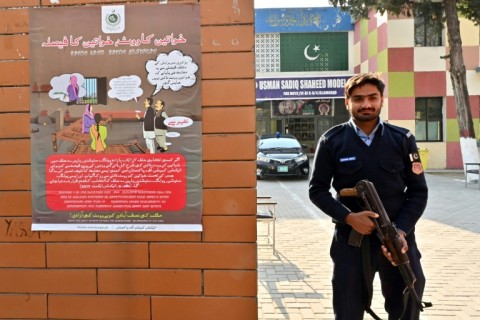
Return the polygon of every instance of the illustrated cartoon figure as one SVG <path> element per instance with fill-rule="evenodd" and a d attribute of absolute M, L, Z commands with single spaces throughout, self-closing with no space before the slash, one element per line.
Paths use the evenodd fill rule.
<path fill-rule="evenodd" d="M 95 124 L 90 127 L 90 135 L 92 140 L 91 144 L 91 148 L 98 153 L 103 153 L 107 146 L 105 142 L 105 140 L 107 137 L 107 127 L 101 124 L 100 123 L 102 119 L 102 118 L 101 114 L 97 113 L 94 116 L 94 118 Z"/>
<path fill-rule="evenodd" d="M 143 136 L 145 140 L 147 149 L 149 149 L 150 153 L 153 154 L 155 153 L 155 125 L 155 111 L 153 108 L 153 100 L 151 97 L 147 97 L 145 101 L 145 111 L 143 119 L 137 113 L 136 116 L 138 120 L 143 122 Z"/>
<path fill-rule="evenodd" d="M 70 78 L 70 83 L 67 88 L 67 90 L 68 98 L 69 102 L 73 102 L 77 101 L 79 92 L 79 87 L 77 83 L 77 76 L 73 75 L 71 75 Z"/>
<path fill-rule="evenodd" d="M 155 111 L 156 109 L 155 118 L 155 137 L 157 144 L 158 142 L 157 150 L 164 152 L 168 150 L 166 143 L 166 139 L 167 127 L 164 123 L 164 120 L 168 118 L 168 116 L 164 110 L 165 108 L 165 102 L 162 100 L 158 100 L 155 105 Z"/>
<path fill-rule="evenodd" d="M 82 133 L 87 134 L 90 132 L 90 127 L 95 123 L 93 111 L 93 105 L 92 107 L 89 103 L 85 106 L 85 110 L 82 119 Z"/>

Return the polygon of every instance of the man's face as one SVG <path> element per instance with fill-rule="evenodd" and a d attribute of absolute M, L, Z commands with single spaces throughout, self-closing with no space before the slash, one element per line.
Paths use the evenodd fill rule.
<path fill-rule="evenodd" d="M 155 105 L 155 109 L 158 111 L 162 109 L 163 107 L 163 105 L 161 101 L 157 101 Z"/>
<path fill-rule="evenodd" d="M 290 100 L 285 100 L 280 102 L 278 108 L 280 113 L 283 114 L 293 114 L 296 110 L 296 105 L 294 101 Z"/>
<path fill-rule="evenodd" d="M 144 104 L 145 106 L 145 108 L 149 108 L 150 107 L 150 103 L 149 103 L 148 99 L 146 99 Z"/>
<path fill-rule="evenodd" d="M 356 120 L 361 122 L 374 120 L 379 117 L 381 109 L 383 105 L 383 96 L 381 96 L 380 92 L 375 85 L 367 83 L 361 86 L 354 88 L 349 99 L 345 99 L 347 109 L 352 117 Z"/>

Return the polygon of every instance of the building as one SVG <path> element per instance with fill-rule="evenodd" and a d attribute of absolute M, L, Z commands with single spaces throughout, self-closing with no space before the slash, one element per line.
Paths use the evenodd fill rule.
<path fill-rule="evenodd" d="M 353 21 L 336 7 L 302 9 L 256 9 L 257 134 L 288 129 L 313 149 L 319 137 L 326 129 L 348 118 L 342 99 L 344 91 L 340 89 L 334 94 L 333 88 L 321 87 L 330 80 L 361 72 L 381 72 L 387 85 L 385 92 L 385 104 L 381 115 L 384 120 L 410 129 L 415 135 L 430 169 L 456 169 L 463 168 L 456 115 L 455 101 L 448 71 L 449 67 L 446 57 L 449 51 L 446 30 L 438 19 L 425 19 L 413 17 L 399 17 L 371 12 L 369 19 Z M 479 27 L 465 19 L 460 19 L 463 48 L 472 115 L 477 136 L 480 131 L 479 115 L 480 103 L 480 64 Z M 291 110 L 284 105 L 305 105 L 301 90 L 295 87 L 296 96 L 281 96 L 292 90 L 296 78 L 308 78 L 306 84 L 323 89 L 305 97 L 314 110 L 319 105 L 329 104 L 332 114 L 281 114 L 280 110 Z M 299 44 L 309 62 L 314 62 L 304 69 L 297 65 L 289 69 L 288 61 L 300 59 L 282 55 L 290 54 L 283 41 L 289 37 L 295 39 L 311 37 L 318 46 L 317 51 L 309 51 L 308 43 Z M 272 92 L 279 86 L 272 79 L 283 81 L 288 90 L 278 90 L 266 98 L 261 89 L 266 87 Z M 262 60 L 267 47 L 274 51 L 270 64 Z M 280 39 L 279 51 L 270 48 L 277 46 L 276 38 Z M 274 68 L 278 56 L 280 67 Z M 304 128 L 313 130 L 304 135 Z M 261 82 L 268 78 L 269 82 Z"/>
<path fill-rule="evenodd" d="M 284 132 L 293 134 L 313 152 L 317 141 L 321 134 L 331 127 L 348 119 L 343 97 L 343 88 L 346 80 L 354 73 L 354 57 L 352 52 L 354 31 L 354 25 L 348 14 L 332 7 L 320 8 L 258 9 L 255 12 L 256 83 L 257 115 L 257 134 Z"/>

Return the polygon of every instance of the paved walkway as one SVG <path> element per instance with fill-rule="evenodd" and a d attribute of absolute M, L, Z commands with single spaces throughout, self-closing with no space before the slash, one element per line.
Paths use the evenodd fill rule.
<path fill-rule="evenodd" d="M 258 181 L 257 195 L 272 195 L 272 200 L 277 201 L 277 256 L 272 255 L 271 248 L 259 247 L 258 262 L 258 316 L 260 320 L 272 319 L 277 320 L 285 319 L 302 320 L 333 319 L 331 303 L 331 276 L 332 264 L 328 254 L 333 227 L 328 217 L 308 201 L 307 180 L 291 179 L 269 179 Z M 431 173 L 426 174 L 429 187 L 429 201 L 424 215 L 417 225 L 417 241 L 423 256 L 422 261 L 427 281 L 424 300 L 432 302 L 434 306 L 425 310 L 421 315 L 421 319 L 434 320 L 457 319 L 480 319 L 480 192 L 478 183 L 465 187 L 462 173 Z M 382 319 L 387 319 L 386 314 L 383 310 L 383 300 L 376 279 L 372 308 Z M 258 224 L 258 233 L 264 232 L 265 224 Z M 367 314 L 364 319 L 372 319 Z"/>

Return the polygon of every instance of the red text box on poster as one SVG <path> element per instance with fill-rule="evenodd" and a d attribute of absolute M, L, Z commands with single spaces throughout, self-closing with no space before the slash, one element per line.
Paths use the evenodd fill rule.
<path fill-rule="evenodd" d="M 53 210 L 92 211 L 116 211 L 159 210 L 172 211 L 184 208 L 186 201 L 186 165 L 184 157 L 180 154 L 144 155 L 127 155 L 50 155 L 46 162 L 46 188 L 47 192 L 46 201 L 49 208 Z"/>

